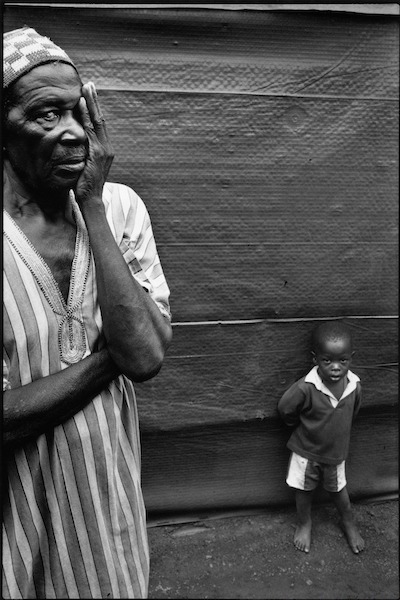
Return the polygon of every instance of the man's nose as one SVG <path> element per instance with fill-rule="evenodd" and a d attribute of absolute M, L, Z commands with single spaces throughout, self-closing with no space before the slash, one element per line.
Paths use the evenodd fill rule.
<path fill-rule="evenodd" d="M 61 140 L 65 143 L 74 143 L 72 144 L 81 143 L 79 144 L 86 142 L 86 134 L 84 129 L 82 125 L 71 111 L 70 113 L 64 114 L 60 124 L 62 128 Z"/>

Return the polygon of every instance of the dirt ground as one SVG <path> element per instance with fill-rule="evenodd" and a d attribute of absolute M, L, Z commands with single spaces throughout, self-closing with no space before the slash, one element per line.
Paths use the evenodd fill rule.
<path fill-rule="evenodd" d="M 372 599 L 399 599 L 398 536 L 398 500 L 382 502 L 353 504 L 355 518 L 366 543 L 366 549 L 359 555 L 353 555 L 340 528 L 335 507 L 328 505 L 319 505 L 313 508 L 313 535 L 310 553 L 306 554 L 295 549 L 292 542 L 296 517 L 294 507 L 287 507 L 281 510 L 271 509 L 259 514 L 206 519 L 199 521 L 148 527 L 151 554 L 149 599 L 177 598 L 266 599 Z"/>

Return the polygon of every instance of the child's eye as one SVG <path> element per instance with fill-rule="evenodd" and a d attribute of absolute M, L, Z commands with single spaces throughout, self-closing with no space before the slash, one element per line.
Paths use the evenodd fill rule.
<path fill-rule="evenodd" d="M 330 360 L 328 359 L 323 359 L 323 361 L 325 364 L 329 364 L 330 362 Z"/>

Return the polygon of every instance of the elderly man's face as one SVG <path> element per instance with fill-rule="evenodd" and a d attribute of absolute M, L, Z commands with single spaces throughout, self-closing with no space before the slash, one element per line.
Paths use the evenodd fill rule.
<path fill-rule="evenodd" d="M 80 121 L 79 104 L 82 84 L 78 75 L 73 67 L 64 63 L 39 65 L 14 83 L 14 102 L 6 117 L 5 134 L 7 155 L 16 173 L 29 188 L 38 191 L 64 191 L 74 187 L 85 165 L 86 153 L 86 135 Z"/>

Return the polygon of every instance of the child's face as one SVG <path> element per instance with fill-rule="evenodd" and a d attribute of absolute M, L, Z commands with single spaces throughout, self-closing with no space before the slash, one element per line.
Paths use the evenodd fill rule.
<path fill-rule="evenodd" d="M 329 385 L 333 385 L 337 383 L 345 377 L 350 367 L 354 353 L 352 350 L 350 341 L 346 339 L 338 339 L 336 340 L 321 340 L 316 355 L 313 352 L 314 362 L 318 367 L 318 371 L 325 384 Z"/>

